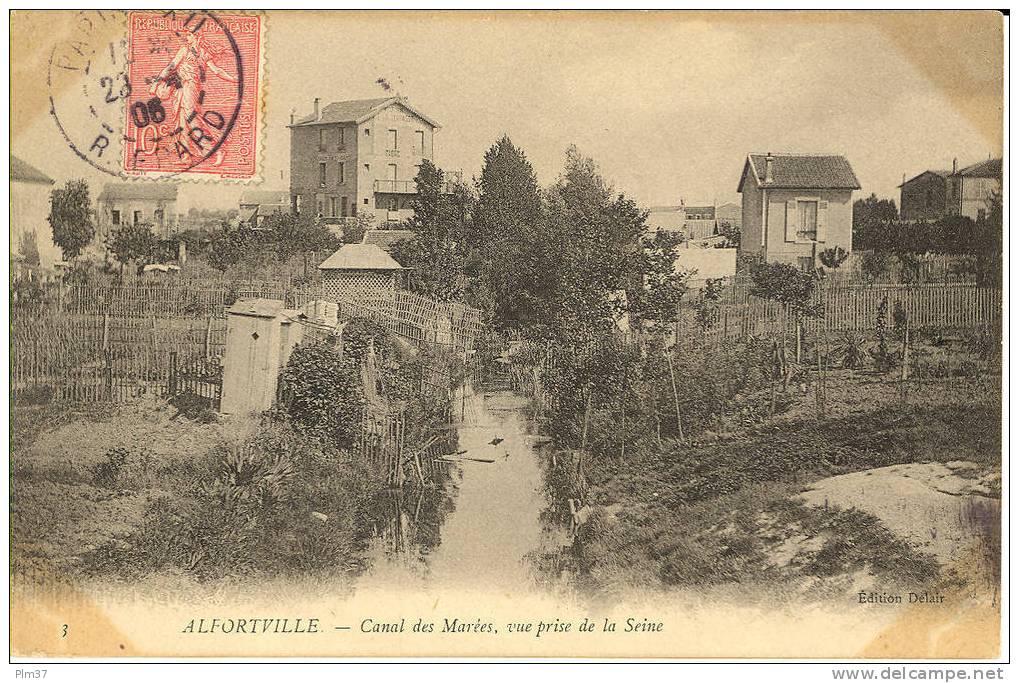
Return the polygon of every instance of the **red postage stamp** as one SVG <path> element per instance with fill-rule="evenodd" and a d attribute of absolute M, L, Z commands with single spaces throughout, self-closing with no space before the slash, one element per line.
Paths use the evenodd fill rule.
<path fill-rule="evenodd" d="M 261 16 L 196 12 L 132 12 L 129 17 L 129 66 L 124 133 L 124 172 L 136 175 L 177 176 L 195 175 L 234 179 L 253 179 L 259 171 L 263 24 Z"/>

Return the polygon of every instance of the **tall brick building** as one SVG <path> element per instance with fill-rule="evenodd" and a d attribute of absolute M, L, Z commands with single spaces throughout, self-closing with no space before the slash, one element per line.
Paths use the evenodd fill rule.
<path fill-rule="evenodd" d="M 380 222 L 405 220 L 414 215 L 409 203 L 416 190 L 414 179 L 422 160 L 434 158 L 434 133 L 440 127 L 435 121 L 409 105 L 402 97 L 331 102 L 322 107 L 318 98 L 314 100 L 313 113 L 289 124 L 291 136 L 290 195 L 293 209 L 298 212 L 310 211 L 330 222 L 342 222 L 342 218 L 371 214 Z"/>

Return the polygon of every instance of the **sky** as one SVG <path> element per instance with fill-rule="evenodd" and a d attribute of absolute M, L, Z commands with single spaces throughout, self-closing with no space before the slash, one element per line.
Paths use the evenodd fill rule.
<path fill-rule="evenodd" d="M 845 154 L 863 185 L 859 197 L 872 193 L 898 200 L 898 183 L 929 168 L 949 168 L 956 157 L 961 166 L 1001 154 L 1000 112 L 1001 54 L 999 20 L 994 14 L 936 17 L 911 16 L 761 14 L 565 13 L 288 13 L 272 12 L 267 16 L 265 45 L 263 182 L 255 187 L 273 189 L 288 187 L 290 114 L 307 115 L 316 96 L 327 102 L 387 95 L 375 81 L 383 77 L 414 106 L 442 124 L 436 138 L 436 163 L 469 177 L 479 173 L 484 152 L 505 132 L 526 152 L 543 186 L 553 182 L 561 171 L 566 147 L 573 144 L 596 161 L 608 182 L 643 205 L 738 201 L 737 186 L 746 153 L 785 152 Z M 86 176 L 97 185 L 110 180 L 75 158 L 44 111 L 20 112 L 15 81 L 12 152 L 58 180 Z M 178 209 L 235 206 L 241 188 L 204 183 L 184 183 Z"/>

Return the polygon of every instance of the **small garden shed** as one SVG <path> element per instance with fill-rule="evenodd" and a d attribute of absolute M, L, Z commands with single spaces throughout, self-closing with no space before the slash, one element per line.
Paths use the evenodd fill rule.
<path fill-rule="evenodd" d="M 344 245 L 318 266 L 322 274 L 324 295 L 328 300 L 339 301 L 344 299 L 393 301 L 403 269 L 392 257 L 379 247 L 373 244 L 358 243 Z"/>

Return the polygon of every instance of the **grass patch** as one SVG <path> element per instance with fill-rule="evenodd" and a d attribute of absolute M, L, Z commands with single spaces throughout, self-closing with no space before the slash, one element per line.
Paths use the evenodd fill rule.
<path fill-rule="evenodd" d="M 790 500 L 804 485 L 829 476 L 904 463 L 967 460 L 991 470 L 1000 467 L 1000 403 L 994 393 L 953 401 L 948 391 L 941 399 L 908 403 L 880 400 L 868 410 L 839 414 L 820 421 L 806 413 L 781 417 L 714 442 L 685 446 L 668 439 L 660 451 L 624 460 L 594 458 L 590 468 L 591 502 L 598 509 L 622 508 L 609 518 L 593 514 L 581 547 L 573 550 L 576 572 L 595 588 L 619 584 L 697 586 L 810 578 L 832 581 L 863 570 L 887 584 L 924 586 L 939 579 L 938 562 L 887 530 L 877 518 L 859 511 L 813 508 Z"/>
<path fill-rule="evenodd" d="M 83 570 L 90 575 L 114 575 L 128 579 L 166 570 L 188 572 L 200 580 L 233 576 L 296 576 L 307 572 L 339 570 L 356 553 L 355 522 L 357 511 L 379 484 L 371 467 L 299 433 L 284 424 L 271 424 L 240 444 L 214 448 L 195 460 L 191 467 L 168 474 L 174 494 L 160 495 L 148 505 L 141 527 L 127 537 L 107 542 L 83 556 Z"/>

